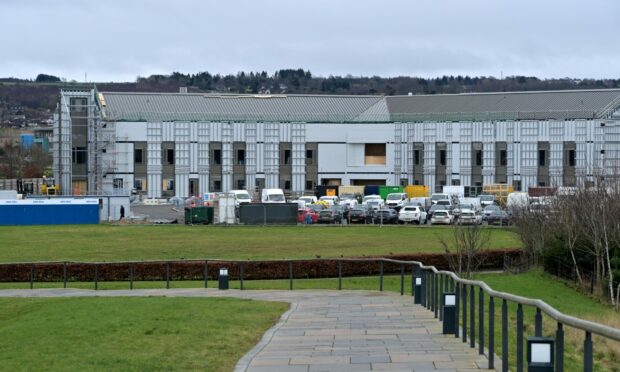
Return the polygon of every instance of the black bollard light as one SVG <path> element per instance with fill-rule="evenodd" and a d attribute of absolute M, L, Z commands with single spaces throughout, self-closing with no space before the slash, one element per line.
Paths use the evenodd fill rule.
<path fill-rule="evenodd" d="M 527 337 L 527 361 L 528 365 L 527 370 L 529 372 L 554 372 L 554 341 L 552 338 L 540 337 Z"/>
<path fill-rule="evenodd" d="M 218 283 L 218 288 L 221 290 L 225 290 L 229 289 L 229 280 L 228 269 L 226 268 L 220 268 L 219 272 Z"/>
<path fill-rule="evenodd" d="M 415 277 L 414 296 L 414 304 L 421 304 L 422 283 L 422 278 L 420 277 Z"/>
<path fill-rule="evenodd" d="M 454 334 L 457 326 L 456 315 L 456 293 L 443 293 L 443 301 L 444 305 L 443 310 L 443 334 Z"/>

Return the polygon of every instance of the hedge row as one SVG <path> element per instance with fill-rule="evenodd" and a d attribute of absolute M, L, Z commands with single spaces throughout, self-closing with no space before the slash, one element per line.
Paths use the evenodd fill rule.
<path fill-rule="evenodd" d="M 169 280 L 204 280 L 206 273 L 211 281 L 217 279 L 220 268 L 228 268 L 230 279 L 238 280 L 243 269 L 243 280 L 262 279 L 288 279 L 290 274 L 290 265 L 292 265 L 293 277 L 297 279 L 337 277 L 340 259 L 313 259 L 311 260 L 279 261 L 201 261 L 197 260 L 149 262 L 109 263 L 85 263 L 71 262 L 3 264 L 0 265 L 0 282 L 28 282 L 32 279 L 36 282 L 54 282 L 63 281 L 65 277 L 67 281 L 127 281 L 132 278 L 137 281 Z M 343 277 L 379 275 L 380 270 L 379 257 L 364 257 L 361 261 L 342 260 L 341 268 Z M 503 269 L 505 257 L 515 258 L 522 254 L 521 249 L 488 251 L 483 254 L 483 263 L 479 269 L 486 270 Z M 392 255 L 384 258 L 410 261 L 414 260 L 445 270 L 449 270 L 448 257 L 444 254 L 413 254 L 411 255 Z M 386 274 L 400 273 L 400 265 L 384 261 L 382 271 Z M 411 272 L 410 266 L 404 270 Z"/>

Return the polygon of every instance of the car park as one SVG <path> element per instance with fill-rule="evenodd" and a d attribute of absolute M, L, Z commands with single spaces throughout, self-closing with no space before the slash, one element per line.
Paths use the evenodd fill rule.
<path fill-rule="evenodd" d="M 431 225 L 440 224 L 445 224 L 449 225 L 453 223 L 454 220 L 452 215 L 451 215 L 449 211 L 445 210 L 439 210 L 434 213 L 433 214 L 430 221 Z"/>
<path fill-rule="evenodd" d="M 399 212 L 398 217 L 400 223 L 410 223 L 414 222 L 418 224 L 425 224 L 427 219 L 427 214 L 424 207 L 418 206 L 411 206 L 407 205 L 402 208 Z"/>
<path fill-rule="evenodd" d="M 462 209 L 459 217 L 457 221 L 458 224 L 463 225 L 481 225 L 483 221 L 482 216 L 481 214 L 473 210 L 469 209 Z"/>
<path fill-rule="evenodd" d="M 488 215 L 486 220 L 489 225 L 492 225 L 497 224 L 502 226 L 504 225 L 508 225 L 511 223 L 511 219 L 509 214 L 505 211 L 500 209 L 501 210 L 494 210 Z"/>
<path fill-rule="evenodd" d="M 397 212 L 393 209 L 389 208 L 382 208 L 375 212 L 373 216 L 373 222 L 376 224 L 396 224 L 398 221 L 398 216 Z"/>
<path fill-rule="evenodd" d="M 323 210 L 319 212 L 318 223 L 330 223 L 328 224 L 342 223 L 343 217 L 341 209 L 333 207 Z"/>
<path fill-rule="evenodd" d="M 373 217 L 372 210 L 367 206 L 362 205 L 358 205 L 350 210 L 349 215 L 348 221 L 351 223 L 371 223 Z"/>

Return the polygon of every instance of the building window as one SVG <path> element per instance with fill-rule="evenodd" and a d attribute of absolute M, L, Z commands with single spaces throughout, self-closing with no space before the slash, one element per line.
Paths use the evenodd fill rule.
<path fill-rule="evenodd" d="M 475 161 L 476 166 L 482 166 L 483 164 L 483 157 L 482 150 L 476 150 L 475 153 Z"/>
<path fill-rule="evenodd" d="M 306 150 L 306 164 L 313 164 L 313 150 Z"/>
<path fill-rule="evenodd" d="M 306 180 L 306 190 L 312 190 L 314 189 L 314 185 L 313 181 L 309 180 Z"/>
<path fill-rule="evenodd" d="M 574 167 L 575 165 L 576 167 L 576 150 L 568 150 L 568 166 Z"/>
<path fill-rule="evenodd" d="M 240 190 L 245 189 L 245 179 L 238 179 L 237 182 L 237 189 Z"/>
<path fill-rule="evenodd" d="M 116 189 L 123 189 L 123 179 L 121 178 L 115 178 L 113 181 L 113 188 Z"/>
<path fill-rule="evenodd" d="M 500 150 L 500 166 L 507 166 L 507 151 L 505 150 Z"/>
<path fill-rule="evenodd" d="M 539 150 L 538 153 L 538 162 L 539 166 L 545 166 L 546 164 L 546 151 L 544 150 Z"/>
<path fill-rule="evenodd" d="M 386 144 L 365 144 L 365 165 L 386 165 Z"/>
<path fill-rule="evenodd" d="M 74 164 L 85 164 L 86 162 L 86 147 L 74 147 L 72 153 L 72 160 Z"/>
<path fill-rule="evenodd" d="M 244 165 L 245 163 L 245 150 L 243 149 L 238 149 L 237 152 L 237 164 L 240 165 Z"/>
<path fill-rule="evenodd" d="M 460 186 L 460 179 L 452 179 L 451 182 L 452 186 Z"/>
<path fill-rule="evenodd" d="M 162 191 L 174 191 L 174 180 L 172 179 L 164 179 L 162 183 Z"/>
<path fill-rule="evenodd" d="M 291 150 L 287 149 L 283 151 L 285 152 L 284 153 L 283 157 L 284 159 L 283 164 L 286 165 L 290 165 L 291 163 Z"/>
<path fill-rule="evenodd" d="M 165 149 L 164 152 L 164 157 L 165 155 L 164 162 L 165 164 L 172 165 L 174 164 L 174 149 Z"/>
<path fill-rule="evenodd" d="M 142 186 L 143 180 L 139 179 L 135 179 L 134 182 L 134 189 L 137 191 L 143 191 L 143 187 Z"/>
<path fill-rule="evenodd" d="M 291 188 L 291 181 L 289 180 L 284 180 L 281 182 L 283 185 L 283 189 L 286 190 L 290 190 Z"/>
<path fill-rule="evenodd" d="M 400 186 L 407 186 L 408 184 L 408 179 L 404 178 L 401 178 L 400 181 Z"/>
<path fill-rule="evenodd" d="M 439 163 L 441 166 L 445 166 L 446 164 L 446 150 L 440 150 L 439 153 Z"/>
<path fill-rule="evenodd" d="M 213 164 L 217 165 L 221 165 L 222 162 L 221 151 L 220 149 L 216 149 L 214 150 L 213 151 L 213 155 L 212 160 L 213 158 Z"/>
<path fill-rule="evenodd" d="M 137 164 L 142 164 L 143 162 L 143 149 L 134 149 L 134 162 Z"/>
<path fill-rule="evenodd" d="M 221 180 L 214 180 L 213 183 L 213 190 L 211 191 L 217 192 L 221 192 L 222 187 L 221 182 Z"/>
<path fill-rule="evenodd" d="M 414 164 L 416 165 L 420 165 L 420 150 L 414 150 Z"/>
<path fill-rule="evenodd" d="M 521 180 L 514 180 L 513 183 L 513 187 L 514 191 L 521 191 L 522 187 L 522 185 Z"/>

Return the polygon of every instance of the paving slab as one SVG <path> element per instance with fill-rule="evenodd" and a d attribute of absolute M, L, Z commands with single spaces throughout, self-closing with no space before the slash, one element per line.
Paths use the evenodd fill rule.
<path fill-rule="evenodd" d="M 414 305 L 412 297 L 389 292 L 363 291 L 279 291 L 195 289 L 119 290 L 39 289 L 35 290 L 0 290 L 0 297 L 104 297 L 127 296 L 212 297 L 234 297 L 248 299 L 288 302 L 292 305 L 276 325 L 266 332 L 261 341 L 249 352 L 238 361 L 234 371 L 262 372 L 335 371 L 465 371 L 487 371 L 488 359 L 453 336 L 441 334 L 441 324 L 431 311 L 419 305 Z M 496 368 L 501 371 L 501 367 L 496 356 Z"/>

